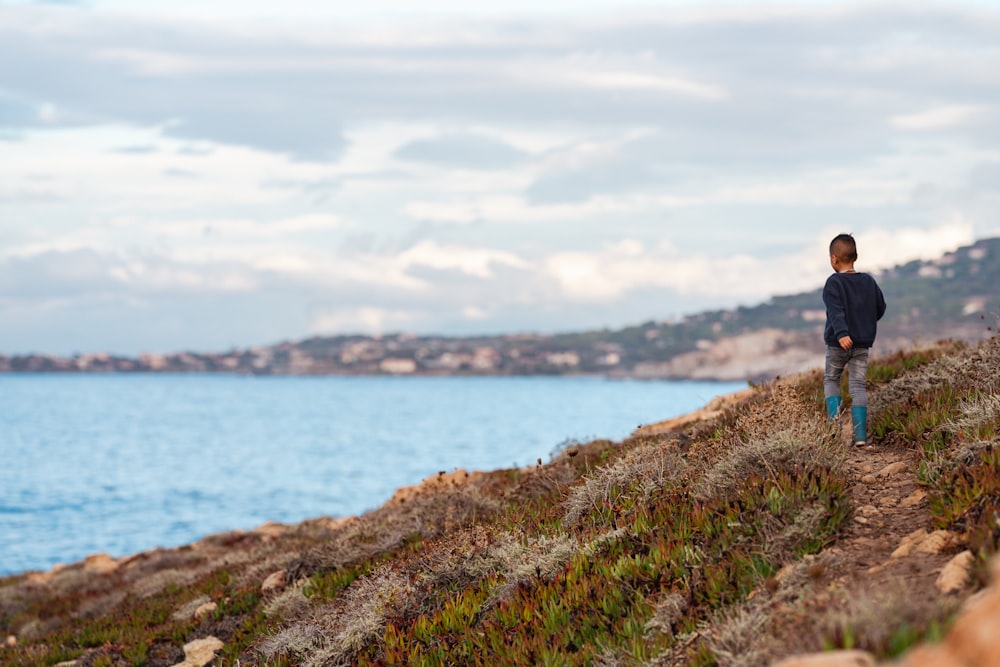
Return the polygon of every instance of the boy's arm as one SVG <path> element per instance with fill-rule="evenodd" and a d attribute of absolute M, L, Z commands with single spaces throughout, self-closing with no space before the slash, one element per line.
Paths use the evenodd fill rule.
<path fill-rule="evenodd" d="M 876 282 L 875 286 L 876 294 L 877 318 L 875 319 L 879 320 L 882 318 L 886 310 L 886 303 L 884 299 L 884 295 L 879 287 Z"/>
<path fill-rule="evenodd" d="M 831 327 L 836 338 L 843 349 L 850 349 L 853 344 L 848 332 L 846 313 L 842 291 L 834 286 L 834 280 L 828 280 L 823 290 L 823 299 L 827 313 L 827 320 Z"/>

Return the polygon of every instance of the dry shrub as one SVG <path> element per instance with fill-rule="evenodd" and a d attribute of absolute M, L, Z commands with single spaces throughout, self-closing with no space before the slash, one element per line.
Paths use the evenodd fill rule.
<path fill-rule="evenodd" d="M 488 609 L 510 596 L 519 585 L 537 579 L 550 580 L 580 551 L 580 545 L 569 536 L 562 535 L 553 537 L 540 536 L 523 543 L 513 537 L 503 542 L 499 542 L 494 550 L 498 560 L 505 566 L 502 575 L 504 581 L 484 604 L 484 609 Z"/>
<path fill-rule="evenodd" d="M 471 586 L 493 575 L 503 579 L 510 588 L 516 588 L 517 584 L 536 578 L 551 579 L 580 549 L 579 544 L 566 535 L 552 537 L 540 536 L 527 538 L 507 532 L 493 533 L 480 526 L 475 526 L 425 550 L 415 565 L 417 578 L 436 587 L 445 586 Z"/>
<path fill-rule="evenodd" d="M 435 543 L 425 545 L 411 565 L 411 571 L 421 580 L 434 586 L 465 587 L 506 569 L 505 562 L 501 557 L 502 547 L 513 539 L 508 533 L 495 533 L 480 525 L 476 525 L 464 530 L 450 535 Z"/>
<path fill-rule="evenodd" d="M 502 555 L 508 566 L 507 573 L 507 583 L 516 582 L 523 582 L 534 578 L 549 579 L 553 578 L 579 550 L 579 544 L 569 536 L 561 535 L 552 537 L 541 536 L 524 544 L 514 545 Z"/>
<path fill-rule="evenodd" d="M 779 563 L 794 555 L 796 548 L 821 532 L 822 525 L 827 515 L 827 508 L 821 505 L 804 508 L 796 514 L 792 522 L 788 524 L 782 524 L 769 515 L 765 518 L 778 524 L 778 528 L 767 524 L 763 528 L 763 551 L 769 561 Z"/>
<path fill-rule="evenodd" d="M 815 451 L 819 461 L 827 458 L 827 446 L 835 441 L 837 433 L 832 426 L 818 417 L 816 407 L 802 402 L 794 379 L 778 381 L 759 387 L 757 392 L 733 407 L 734 421 L 732 427 L 725 430 L 726 436 L 718 438 L 702 437 L 692 445 L 687 460 L 687 480 L 696 486 L 704 486 L 702 478 L 710 474 L 719 474 L 728 465 L 724 461 L 739 455 L 748 445 L 750 450 L 742 455 L 747 462 L 764 461 L 760 456 L 772 449 L 802 450 L 795 455 L 810 460 L 809 451 Z"/>
<path fill-rule="evenodd" d="M 162 571 L 156 572 L 145 578 L 135 582 L 131 588 L 131 592 L 140 598 L 148 598 L 164 590 L 168 585 L 185 586 L 190 585 L 202 574 L 196 570 L 185 570 L 169 569 Z"/>
<path fill-rule="evenodd" d="M 312 619 L 295 623 L 267 639 L 258 646 L 258 652 L 266 660 L 273 660 L 282 656 L 293 655 L 306 667 L 326 667 L 338 665 L 350 665 L 354 655 L 369 644 L 381 641 L 384 633 L 387 613 L 406 606 L 414 591 L 406 576 L 386 566 L 380 566 L 369 574 L 354 581 L 335 602 L 317 609 Z"/>
<path fill-rule="evenodd" d="M 695 495 L 704 499 L 723 497 L 733 490 L 748 477 L 757 476 L 774 479 L 781 472 L 792 472 L 800 470 L 826 469 L 836 471 L 842 467 L 845 454 L 844 446 L 838 446 L 836 427 L 813 416 L 812 418 L 793 421 L 782 421 L 781 425 L 790 424 L 783 429 L 757 435 L 747 443 L 735 443 L 725 456 L 719 459 L 694 486 Z"/>
<path fill-rule="evenodd" d="M 963 440 L 959 438 L 951 449 L 937 450 L 925 452 L 923 463 L 923 478 L 930 483 L 934 483 L 943 474 L 947 471 L 966 466 L 975 465 L 980 459 L 981 454 L 1000 445 L 1000 434 L 995 434 L 989 440 Z M 994 393 L 963 401 L 955 418 L 938 427 L 943 431 L 960 435 L 973 436 L 983 428 L 1000 424 L 1000 394 Z"/>
<path fill-rule="evenodd" d="M 670 592 L 663 595 L 655 602 L 653 615 L 645 626 L 646 632 L 654 632 L 673 637 L 675 624 L 684 616 L 689 606 L 687 598 L 679 593 L 675 592 Z"/>
<path fill-rule="evenodd" d="M 258 655 L 263 658 L 265 664 L 269 661 L 277 662 L 278 657 L 293 656 L 301 658 L 310 654 L 324 641 L 319 624 L 315 623 L 299 623 L 285 628 L 274 634 L 266 636 L 257 647 Z"/>
<path fill-rule="evenodd" d="M 402 503 L 390 502 L 331 531 L 331 536 L 325 543 L 308 551 L 290 564 L 287 571 L 290 580 L 299 580 L 320 571 L 326 571 L 354 564 L 395 549 L 414 536 L 429 538 L 440 536 L 495 512 L 499 506 L 498 501 L 483 492 L 475 485 L 467 484 L 460 487 L 434 490 L 419 494 Z"/>
<path fill-rule="evenodd" d="M 309 605 L 309 601 L 303 591 L 308 580 L 303 580 L 283 591 L 266 603 L 263 609 L 264 615 L 269 618 L 279 617 L 284 618 L 292 618 L 304 611 Z"/>
<path fill-rule="evenodd" d="M 678 452 L 663 445 L 653 446 L 641 446 L 630 450 L 612 463 L 583 478 L 582 483 L 570 488 L 564 504 L 565 510 L 563 522 L 566 526 L 574 525 L 593 510 L 609 504 L 616 505 L 626 496 L 638 504 L 643 504 L 677 478 L 684 465 L 683 461 Z"/>
<path fill-rule="evenodd" d="M 769 620 L 765 610 L 751 602 L 744 602 L 719 611 L 712 620 L 702 626 L 707 645 L 719 667 L 755 667 L 766 663 L 771 650 L 767 645 L 769 636 L 764 632 Z"/>
<path fill-rule="evenodd" d="M 78 618 L 90 619 L 102 617 L 108 614 L 122 603 L 127 598 L 127 593 L 122 590 L 117 590 L 108 592 L 104 594 L 88 598 L 80 603 L 74 614 Z"/>
<path fill-rule="evenodd" d="M 951 350 L 924 365 L 917 367 L 874 389 L 869 398 L 869 408 L 871 412 L 881 412 L 896 404 L 904 403 L 916 395 L 946 386 L 971 387 L 986 391 L 994 390 L 1000 386 L 1000 334 L 979 343 L 971 352 L 953 345 Z"/>
<path fill-rule="evenodd" d="M 943 430 L 953 433 L 963 433 L 974 434 L 986 427 L 1000 425 L 1000 394 L 992 393 L 961 401 L 958 414 L 953 420 L 941 426 Z"/>
<path fill-rule="evenodd" d="M 595 656 L 592 663 L 593 667 L 623 667 L 629 664 L 628 662 L 621 659 L 616 651 L 610 648 L 606 648 Z"/>

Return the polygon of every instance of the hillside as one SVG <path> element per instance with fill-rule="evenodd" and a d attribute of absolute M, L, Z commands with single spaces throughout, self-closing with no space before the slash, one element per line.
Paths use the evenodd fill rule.
<path fill-rule="evenodd" d="M 643 427 L 624 441 L 570 444 L 550 461 L 525 469 L 445 473 L 403 490 L 375 511 L 347 519 L 319 518 L 291 526 L 267 525 L 257 530 L 213 536 L 190 546 L 115 559 L 99 555 L 66 567 L 0 579 L 0 636 L 10 635 L 0 657 L 3 665 L 141 666 L 192 665 L 453 665 L 752 666 L 825 649 L 853 649 L 824 664 L 865 665 L 901 658 L 904 665 L 996 665 L 1000 649 L 1000 591 L 983 592 L 1000 535 L 1000 336 L 975 345 L 945 341 L 874 360 L 870 368 L 870 443 L 867 448 L 851 448 L 845 429 L 824 419 L 819 370 L 754 386 L 687 417 Z"/>
<path fill-rule="evenodd" d="M 824 314 L 820 289 L 793 295 L 779 296 L 757 306 L 699 313 L 677 322 L 652 321 L 621 329 L 550 335 L 529 334 L 457 338 L 411 335 L 316 337 L 301 341 L 221 353 L 188 352 L 127 358 L 102 353 L 65 358 L 35 355 L 0 358 L 0 372 L 217 372 L 259 374 L 332 374 L 515 375 L 580 373 L 643 378 L 745 380 L 759 381 L 816 367 L 822 363 Z M 881 324 L 877 351 L 884 353 L 943 338 L 977 342 L 988 332 L 984 320 L 993 320 L 1000 307 L 996 287 L 1000 282 L 1000 240 L 984 239 L 933 261 L 916 261 L 877 274 L 890 308 Z"/>

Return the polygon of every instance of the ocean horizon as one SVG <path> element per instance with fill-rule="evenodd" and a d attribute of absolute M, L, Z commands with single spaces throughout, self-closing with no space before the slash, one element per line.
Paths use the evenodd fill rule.
<path fill-rule="evenodd" d="M 602 438 L 621 441 L 639 426 L 694 411 L 716 396 L 747 387 L 745 382 L 628 381 L 591 377 L 399 377 L 374 376 L 266 377 L 203 374 L 97 375 L 13 374 L 0 376 L 0 575 L 47 569 L 101 552 L 120 557 L 159 547 L 180 546 L 219 532 L 254 528 L 267 522 L 296 523 L 313 517 L 357 515 L 380 506 L 400 487 L 411 485 L 440 471 L 503 469 L 546 461 L 568 444 Z"/>

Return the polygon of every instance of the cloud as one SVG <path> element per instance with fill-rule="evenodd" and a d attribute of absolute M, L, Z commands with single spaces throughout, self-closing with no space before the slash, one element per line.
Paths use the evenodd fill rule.
<path fill-rule="evenodd" d="M 598 252 L 574 252 L 554 253 L 546 259 L 545 270 L 559 285 L 566 298 L 587 302 L 608 302 L 625 297 L 628 292 L 653 289 L 666 290 L 692 296 L 743 301 L 763 300 L 772 295 L 804 291 L 819 286 L 828 272 L 828 243 L 838 231 L 826 231 L 805 249 L 771 257 L 756 257 L 745 254 L 724 256 L 704 254 L 685 255 L 667 242 L 651 248 L 632 238 L 607 246 Z M 914 260 L 936 258 L 974 240 L 971 225 L 962 220 L 953 220 L 930 229 L 871 229 L 855 234 L 859 247 L 859 267 L 871 271 L 888 268 Z"/>
<path fill-rule="evenodd" d="M 512 166 L 524 159 L 525 153 L 501 141 L 473 134 L 447 134 L 430 139 L 414 140 L 402 146 L 395 151 L 395 156 L 401 159 L 441 165 L 451 167 L 482 169 L 495 169 Z"/>
<path fill-rule="evenodd" d="M 165 126 L 171 136 L 247 146 L 322 162 L 336 161 L 347 147 L 345 135 L 354 124 L 371 120 L 450 119 L 453 125 L 522 125 L 526 122 L 660 127 L 664 160 L 695 157 L 722 167 L 734 160 L 761 156 L 797 162 L 828 154 L 879 148 L 878 110 L 902 128 L 953 121 L 978 107 L 979 102 L 909 112 L 930 95 L 948 96 L 960 76 L 959 93 L 981 98 L 985 81 L 969 80 L 969 71 L 996 72 L 992 33 L 973 10 L 916 8 L 774 9 L 767 12 L 722 8 L 622 14 L 613 21 L 564 20 L 526 25 L 515 20 L 479 19 L 425 24 L 419 33 L 399 27 L 356 26 L 349 34 L 324 19 L 291 30 L 286 23 L 235 25 L 123 14 L 71 13 L 20 6 L 7 8 L 0 18 L 0 61 L 28 63 L 27 68 L 0 67 L 0 75 L 29 109 L 52 108 L 60 117 Z M 446 135 L 444 144 L 410 146 L 410 158 L 440 160 L 458 146 Z M 507 158 L 501 146 L 466 145 L 492 164 Z M 892 42 L 893 33 L 934 34 L 934 42 Z M 935 80 L 923 79 L 931 62 Z M 962 44 L 961 48 L 944 48 L 946 42 Z"/>
<path fill-rule="evenodd" d="M 982 105 L 950 105 L 928 109 L 918 112 L 894 116 L 890 119 L 890 123 L 897 128 L 916 131 L 927 130 L 945 129 L 965 125 L 985 117 L 989 111 L 989 107 Z"/>
<path fill-rule="evenodd" d="M 313 335 L 331 335 L 349 333 L 381 334 L 404 329 L 415 320 L 414 313 L 403 310 L 395 310 L 373 307 L 349 308 L 343 311 L 319 312 L 313 315 L 309 325 L 309 333 Z"/>
<path fill-rule="evenodd" d="M 125 154 L 138 155 L 147 155 L 156 153 L 158 150 L 155 146 L 149 145 L 137 145 L 133 146 L 126 146 L 119 148 L 113 149 L 113 152 Z"/>
<path fill-rule="evenodd" d="M 971 244 L 975 239 L 973 226 L 959 215 L 952 219 L 930 229 L 871 230 L 865 233 L 863 238 L 858 237 L 859 247 L 859 265 L 875 269 L 884 269 L 916 260 L 928 260 L 935 259 L 964 245 Z"/>
<path fill-rule="evenodd" d="M 81 9 L 23 4 L 0 6 L 0 135 L 6 159 L 0 162 L 0 320 L 30 322 L 51 341 L 83 335 L 73 319 L 92 327 L 90 341 L 145 313 L 133 336 L 168 342 L 168 330 L 193 347 L 234 342 L 253 344 L 337 327 L 404 328 L 444 332 L 532 330 L 610 325 L 759 299 L 823 282 L 827 238 L 847 227 L 858 235 L 865 267 L 880 267 L 1000 231 L 994 173 L 1000 161 L 997 10 L 961 5 L 809 5 L 677 6 L 591 14 L 485 13 L 344 23 L 329 7 L 307 20 L 283 7 L 221 21 L 218 5 L 193 21 L 194 8 L 168 12 L 99 1 Z M 0 331 L 0 350 L 42 340 L 23 326 L 17 339 Z"/>
<path fill-rule="evenodd" d="M 518 63 L 508 69 L 510 76 L 529 85 L 547 89 L 578 90 L 591 90 L 605 92 L 631 92 L 675 95 L 705 100 L 725 100 L 728 96 L 728 92 L 718 85 L 698 81 L 669 71 L 667 67 L 654 61 L 648 55 L 624 59 L 620 62 L 600 54 L 575 53 L 562 60 Z"/>
<path fill-rule="evenodd" d="M 684 256 L 668 243 L 649 249 L 635 239 L 627 239 L 594 253 L 556 253 L 547 258 L 546 269 L 561 287 L 564 295 L 572 300 L 605 302 L 621 298 L 629 291 L 655 289 L 702 296 L 724 296 L 735 299 L 766 295 L 777 286 L 795 278 L 787 275 L 769 280 L 766 274 L 758 274 L 765 262 L 747 255 L 738 255 L 722 258 L 703 255 Z M 755 275 L 755 280 L 747 280 L 748 275 Z"/>
<path fill-rule="evenodd" d="M 497 265 L 521 269 L 527 266 L 526 262 L 512 253 L 484 248 L 477 248 L 453 246 L 444 246 L 432 241 L 423 241 L 399 254 L 398 259 L 406 268 L 417 267 L 444 270 L 456 270 L 469 277 L 482 278 L 490 278 L 494 276 L 493 267 Z"/>

